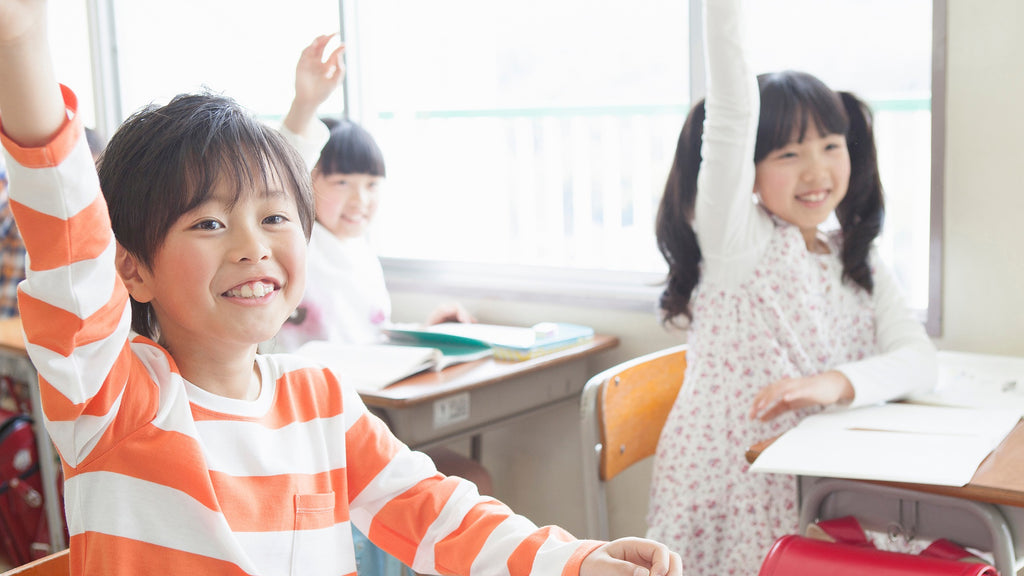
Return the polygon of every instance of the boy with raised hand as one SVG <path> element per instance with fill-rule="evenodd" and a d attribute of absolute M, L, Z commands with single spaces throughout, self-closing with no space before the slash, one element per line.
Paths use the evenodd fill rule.
<path fill-rule="evenodd" d="M 492 499 L 479 496 L 471 482 L 438 474 L 428 458 L 405 447 L 363 406 L 357 393 L 327 370 L 294 356 L 257 354 L 257 344 L 274 335 L 302 297 L 306 248 L 313 212 L 308 174 L 291 146 L 229 99 L 204 94 L 179 96 L 165 106 L 143 109 L 125 122 L 108 144 L 97 179 L 71 91 L 57 85 L 46 36 L 46 3 L 40 0 L 0 0 L 0 140 L 9 155 L 13 208 L 32 263 L 19 295 L 29 353 L 39 372 L 45 422 L 63 461 L 72 574 L 354 574 L 350 521 L 419 573 L 681 576 L 680 560 L 662 545 L 638 538 L 606 543 L 576 540 L 556 527 L 539 528 Z"/>

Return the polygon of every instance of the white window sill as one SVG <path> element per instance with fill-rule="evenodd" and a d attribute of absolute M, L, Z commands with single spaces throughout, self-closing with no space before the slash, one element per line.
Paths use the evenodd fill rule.
<path fill-rule="evenodd" d="M 389 291 L 441 293 L 463 297 L 473 297 L 554 303 L 578 306 L 649 312 L 656 310 L 665 275 L 654 273 L 567 269 L 541 267 L 480 264 L 388 258 L 381 258 Z"/>

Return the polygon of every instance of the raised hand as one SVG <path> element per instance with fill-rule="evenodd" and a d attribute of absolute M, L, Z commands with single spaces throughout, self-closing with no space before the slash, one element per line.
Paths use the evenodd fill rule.
<path fill-rule="evenodd" d="M 344 79 L 345 71 L 343 56 L 345 45 L 341 45 L 324 58 L 326 47 L 335 34 L 320 35 L 301 52 L 296 68 L 295 83 L 295 96 L 283 123 L 286 128 L 299 136 L 306 133 L 317 112 L 318 107 L 330 97 Z"/>
<path fill-rule="evenodd" d="M 20 41 L 30 34 L 38 27 L 45 29 L 44 23 L 46 16 L 46 0 L 0 0 L 0 50 Z"/>
<path fill-rule="evenodd" d="M 48 43 L 46 22 L 47 8 L 45 0 L 0 0 L 0 116 L 5 134 L 22 146 L 35 146 L 45 143 L 61 126 L 65 118 L 63 101 L 55 77 Z"/>
<path fill-rule="evenodd" d="M 308 46 L 303 50 L 297 63 L 295 83 L 296 99 L 311 104 L 315 107 L 326 101 L 340 84 L 345 74 L 345 67 L 343 57 L 345 46 L 342 44 L 324 59 L 324 53 L 327 45 L 335 34 L 320 35 Z"/>

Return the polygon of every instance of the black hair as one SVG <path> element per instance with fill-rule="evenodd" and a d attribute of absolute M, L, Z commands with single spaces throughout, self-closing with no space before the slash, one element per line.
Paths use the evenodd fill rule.
<path fill-rule="evenodd" d="M 340 124 L 342 121 L 339 117 L 325 115 L 319 118 L 322 123 L 330 130 L 334 128 Z"/>
<path fill-rule="evenodd" d="M 235 201 L 260 184 L 265 191 L 275 177 L 295 198 L 302 227 L 308 241 L 314 218 L 311 184 L 309 174 L 297 152 L 278 132 L 265 125 L 230 98 L 203 93 L 178 95 L 164 106 L 150 105 L 131 116 L 114 134 L 105 149 L 98 165 L 100 184 L 107 203 L 114 235 L 121 246 L 149 268 L 168 233 L 179 217 L 210 199 L 217 183 L 231 184 Z M 156 334 L 156 321 L 150 305 L 132 299 L 132 329 L 152 339 Z"/>
<path fill-rule="evenodd" d="M 854 283 L 870 293 L 874 287 L 868 260 L 871 245 L 880 232 L 884 217 L 883 192 L 878 170 L 872 116 L 869 108 L 853 94 L 833 91 L 817 78 L 807 73 L 788 71 L 758 76 L 761 105 L 753 162 L 758 163 L 774 150 L 786 145 L 796 136 L 800 141 L 812 125 L 821 135 L 844 134 L 850 157 L 851 173 L 847 194 L 835 210 L 843 238 L 840 258 L 843 264 L 843 281 Z M 701 253 L 693 225 L 705 112 L 703 99 L 692 108 L 683 126 L 656 219 L 656 233 L 658 246 L 669 267 L 666 285 L 659 299 L 663 322 L 675 324 L 681 316 L 691 321 L 690 298 L 700 278 Z"/>
<path fill-rule="evenodd" d="M 386 170 L 382 152 L 371 134 L 358 124 L 347 120 L 340 120 L 331 128 L 329 141 L 324 147 L 315 168 L 321 175 L 342 174 L 367 174 L 380 177 L 386 177 Z"/>

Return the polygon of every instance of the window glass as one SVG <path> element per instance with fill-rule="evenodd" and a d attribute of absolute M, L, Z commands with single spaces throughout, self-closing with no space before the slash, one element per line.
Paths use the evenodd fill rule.
<path fill-rule="evenodd" d="M 85 126 L 94 127 L 96 120 L 90 52 L 88 21 L 85 1 L 52 2 L 48 5 L 49 15 L 49 37 L 57 79 L 75 92 L 79 102 L 79 114 Z"/>
<path fill-rule="evenodd" d="M 362 100 L 360 119 L 380 142 L 388 165 L 388 179 L 373 240 L 382 254 L 392 257 L 619 270 L 660 270 L 664 266 L 652 240 L 654 214 L 688 102 L 687 7 L 677 0 L 640 0 L 629 3 L 581 0 L 504 2 L 386 0 L 359 4 L 356 25 L 361 75 L 351 80 Z"/>
<path fill-rule="evenodd" d="M 294 94 L 294 71 L 300 52 L 316 35 L 339 31 L 338 3 L 327 0 L 290 0 L 285 3 L 267 0 L 181 0 L 171 3 L 148 0 L 115 0 L 115 8 L 123 111 L 127 115 L 152 102 L 162 103 L 179 93 L 209 89 L 232 97 L 268 120 L 280 119 L 287 110 Z M 342 106 L 340 89 L 322 111 L 340 113 Z"/>

